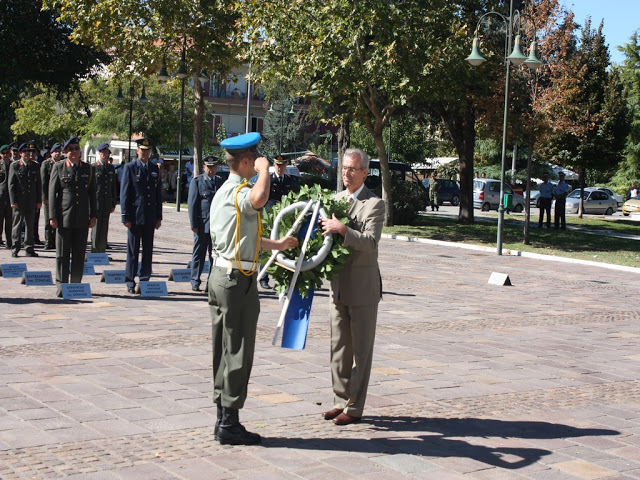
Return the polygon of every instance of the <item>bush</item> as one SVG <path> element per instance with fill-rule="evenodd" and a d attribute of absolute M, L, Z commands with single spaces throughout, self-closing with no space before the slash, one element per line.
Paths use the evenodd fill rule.
<path fill-rule="evenodd" d="M 400 180 L 392 177 L 391 189 L 393 201 L 394 215 L 394 225 L 413 225 L 419 217 L 419 212 L 425 210 L 428 203 L 426 193 L 426 189 L 420 184 L 413 182 Z"/>

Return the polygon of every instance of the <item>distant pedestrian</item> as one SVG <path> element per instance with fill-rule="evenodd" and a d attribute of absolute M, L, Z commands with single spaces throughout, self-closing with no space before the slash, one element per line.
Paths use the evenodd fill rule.
<path fill-rule="evenodd" d="M 111 153 L 109 143 L 105 142 L 97 147 L 98 154 L 98 158 L 95 165 L 95 177 L 96 187 L 95 191 L 96 197 L 96 207 L 97 211 L 96 220 L 96 224 L 92 231 L 92 240 L 91 253 L 105 253 L 107 248 L 107 244 L 110 216 L 114 212 L 117 201 L 118 190 L 116 169 L 109 161 Z"/>
<path fill-rule="evenodd" d="M 52 170 L 49 185 L 49 221 L 52 228 L 56 229 L 56 276 L 57 296 L 62 297 L 62 283 L 78 283 L 82 281 L 87 244 L 88 230 L 95 226 L 96 219 L 95 182 L 93 168 L 90 164 L 81 161 L 81 148 L 77 137 L 72 137 L 64 143 L 63 148 L 68 159 L 56 163 Z"/>
<path fill-rule="evenodd" d="M 433 172 L 430 179 L 429 184 L 429 198 L 431 206 L 431 211 L 439 211 L 439 190 L 441 185 L 436 176 L 436 172 Z"/>
<path fill-rule="evenodd" d="M 9 172 L 11 160 L 11 155 L 10 146 L 5 144 L 0 147 L 0 245 L 4 243 L 6 249 L 11 249 L 12 243 L 11 227 L 12 225 L 12 210 L 9 195 Z M 2 242 L 3 232 L 6 243 Z"/>
<path fill-rule="evenodd" d="M 554 228 L 558 230 L 559 226 L 562 230 L 566 229 L 566 215 L 565 211 L 566 203 L 566 198 L 569 193 L 570 189 L 569 185 L 565 181 L 565 176 L 564 172 L 558 172 L 559 181 L 554 190 L 555 201 L 554 222 Z"/>
<path fill-rule="evenodd" d="M 139 277 L 139 281 L 149 281 L 152 271 L 153 243 L 155 230 L 161 228 L 162 218 L 162 185 L 157 165 L 149 161 L 151 143 L 149 139 L 143 138 L 136 141 L 137 145 L 137 159 L 126 164 L 123 169 L 120 197 L 122 217 L 122 222 L 127 229 L 127 251 L 125 277 L 128 293 L 135 293 L 135 278 L 138 274 L 138 259 L 142 242 L 142 259 Z"/>
<path fill-rule="evenodd" d="M 193 291 L 200 291 L 201 277 L 206 256 L 211 259 L 212 249 L 210 230 L 210 215 L 211 203 L 217 191 L 223 183 L 222 178 L 216 175 L 219 160 L 217 156 L 209 155 L 203 159 L 203 173 L 191 182 L 188 195 L 188 209 L 191 229 L 194 234 L 194 243 L 191 264 L 191 283 Z"/>
<path fill-rule="evenodd" d="M 11 164 L 9 175 L 9 191 L 11 206 L 13 210 L 12 227 L 12 257 L 17 257 L 22 246 L 21 241 L 24 226 L 24 243 L 26 255 L 32 257 L 39 256 L 34 250 L 34 220 L 37 209 L 42 206 L 42 192 L 39 165 L 34 161 L 38 150 L 34 140 L 21 144 L 18 150 L 21 158 Z"/>
<path fill-rule="evenodd" d="M 45 229 L 44 227 L 45 245 L 45 250 L 54 250 L 56 247 L 56 231 L 50 224 L 49 191 L 49 187 L 52 170 L 55 164 L 61 160 L 62 156 L 62 147 L 60 143 L 55 143 L 49 148 L 50 157 L 43 162 L 40 168 L 40 172 L 42 187 L 42 198 L 44 206 L 44 211 Z"/>
<path fill-rule="evenodd" d="M 549 174 L 544 172 L 543 177 L 543 182 L 539 188 L 539 228 L 542 228 L 544 223 L 544 216 L 546 212 L 547 220 L 546 225 L 549 230 L 551 220 L 550 215 L 552 202 L 553 192 L 553 185 L 549 181 Z"/>

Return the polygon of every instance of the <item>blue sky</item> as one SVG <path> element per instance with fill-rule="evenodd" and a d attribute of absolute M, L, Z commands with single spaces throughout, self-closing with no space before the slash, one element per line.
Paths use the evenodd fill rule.
<path fill-rule="evenodd" d="M 563 4 L 574 12 L 576 22 L 582 26 L 587 16 L 591 16 L 592 22 L 592 28 L 596 28 L 602 19 L 604 22 L 603 32 L 609 47 L 612 62 L 621 63 L 625 57 L 617 50 L 616 46 L 629 43 L 629 38 L 640 26 L 640 0 L 562 0 Z"/>

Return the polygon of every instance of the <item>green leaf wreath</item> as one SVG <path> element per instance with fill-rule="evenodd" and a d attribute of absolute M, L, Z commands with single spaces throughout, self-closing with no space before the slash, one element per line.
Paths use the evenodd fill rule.
<path fill-rule="evenodd" d="M 347 201 L 335 201 L 333 192 L 327 189 L 323 189 L 318 185 L 303 185 L 298 192 L 291 192 L 285 196 L 267 212 L 263 216 L 263 236 L 270 237 L 274 220 L 281 210 L 297 202 L 320 199 L 324 210 L 330 218 L 333 213 L 343 224 L 349 224 L 349 219 L 347 213 L 349 207 Z M 321 264 L 313 269 L 300 272 L 297 282 L 297 288 L 302 298 L 306 298 L 311 287 L 317 290 L 321 287 L 324 279 L 330 280 L 336 273 L 342 269 L 350 253 L 348 249 L 343 246 L 343 236 L 334 233 L 332 247 L 330 252 Z M 294 272 L 279 266 L 273 262 L 267 271 L 274 280 L 276 293 L 281 294 L 286 293 Z M 322 246 L 323 240 L 322 234 L 318 232 L 310 239 L 305 256 L 305 260 L 314 256 Z M 279 231 L 282 236 L 291 228 L 300 212 L 286 216 L 281 220 Z M 297 259 L 301 253 L 302 241 L 300 241 L 300 246 L 283 252 L 289 259 Z M 260 263 L 265 264 L 269 256 L 263 255 Z M 309 211 L 305 220 L 309 221 L 311 217 L 311 211 Z"/>

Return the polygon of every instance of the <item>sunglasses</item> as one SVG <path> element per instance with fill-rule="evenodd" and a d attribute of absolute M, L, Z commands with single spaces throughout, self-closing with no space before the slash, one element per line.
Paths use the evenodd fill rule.
<path fill-rule="evenodd" d="M 68 148 L 68 151 L 73 152 L 82 150 L 81 149 L 81 147 L 79 146 L 72 146 Z"/>

